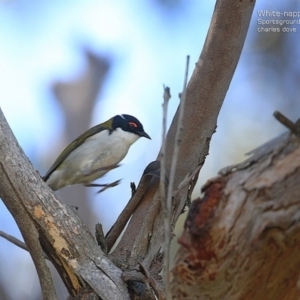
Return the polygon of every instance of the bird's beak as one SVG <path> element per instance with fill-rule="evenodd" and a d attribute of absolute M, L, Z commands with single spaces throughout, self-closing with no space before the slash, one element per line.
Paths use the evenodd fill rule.
<path fill-rule="evenodd" d="M 139 136 L 142 137 L 143 137 L 147 138 L 151 140 L 150 136 L 145 132 L 143 131 L 144 132 L 139 132 Z"/>

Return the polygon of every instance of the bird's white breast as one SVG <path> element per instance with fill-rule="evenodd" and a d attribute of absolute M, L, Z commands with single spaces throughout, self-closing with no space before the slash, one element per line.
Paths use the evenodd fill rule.
<path fill-rule="evenodd" d="M 84 144 L 79 147 L 72 152 L 67 159 L 75 159 L 80 157 L 80 160 L 83 161 L 83 165 L 87 165 L 92 164 L 101 165 L 111 165 L 119 163 L 126 155 L 130 147 L 130 146 L 140 137 L 130 132 L 126 132 L 118 128 L 110 134 L 108 130 L 102 131 L 87 139 Z"/>

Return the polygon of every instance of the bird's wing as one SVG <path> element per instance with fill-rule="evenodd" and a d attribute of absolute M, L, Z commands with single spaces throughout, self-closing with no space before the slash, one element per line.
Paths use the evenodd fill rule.
<path fill-rule="evenodd" d="M 106 122 L 95 126 L 91 128 L 87 131 L 81 135 L 65 148 L 61 154 L 58 157 L 48 171 L 44 177 L 43 176 L 44 181 L 47 181 L 50 176 L 61 164 L 73 150 L 77 148 L 84 143 L 86 139 L 106 129 L 112 128 L 111 127 L 111 120 L 110 120 Z"/>

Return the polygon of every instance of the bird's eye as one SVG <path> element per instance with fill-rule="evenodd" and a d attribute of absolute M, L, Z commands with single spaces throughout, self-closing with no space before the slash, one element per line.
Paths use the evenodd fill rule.
<path fill-rule="evenodd" d="M 138 127 L 136 123 L 132 122 L 129 122 L 129 125 L 134 128 L 137 128 Z"/>

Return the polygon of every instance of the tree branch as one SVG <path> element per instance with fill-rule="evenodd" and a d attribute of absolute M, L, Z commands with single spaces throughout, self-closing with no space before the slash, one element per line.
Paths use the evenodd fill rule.
<path fill-rule="evenodd" d="M 165 140 L 167 127 L 167 114 L 168 104 L 171 97 L 170 88 L 164 85 L 163 102 L 163 111 L 162 134 L 162 142 L 160 154 L 160 174 L 159 189 L 164 220 L 164 227 L 166 234 L 164 244 L 164 248 L 168 254 L 169 248 L 169 241 L 168 237 L 170 236 L 170 231 L 168 230 L 170 221 L 170 215 L 171 211 L 168 207 L 167 200 L 168 195 L 166 192 L 166 184 L 164 179 L 166 175 L 166 142 Z M 169 268 L 169 257 L 167 254 L 164 259 L 163 268 L 163 282 L 167 299 L 171 296 L 171 292 L 169 284 L 169 276 L 168 272 Z"/>
<path fill-rule="evenodd" d="M 7 147 L 9 146 L 16 149 L 19 148 L 16 141 L 15 141 L 9 145 L 7 144 L 11 141 L 5 140 L 5 136 L 12 133 L 11 132 L 8 127 L 4 126 L 6 121 L 0 108 L 0 196 L 7 208 L 13 216 L 21 232 L 37 271 L 41 286 L 43 299 L 48 300 L 55 300 L 57 298 L 50 271 L 46 263 L 44 254 L 41 246 L 39 242 L 39 235 L 33 221 L 27 213 L 26 209 L 22 203 L 24 195 L 23 196 L 22 191 L 17 188 L 11 174 L 12 169 L 11 166 L 16 163 L 7 152 Z M 20 170 L 16 170 L 15 177 L 20 177 Z"/>
<path fill-rule="evenodd" d="M 189 64 L 189 56 L 187 56 L 186 62 L 186 66 L 184 79 L 183 90 L 180 96 L 179 114 L 174 146 L 174 150 L 172 158 L 169 183 L 167 191 L 167 195 L 166 200 L 161 193 L 162 203 L 165 211 L 164 214 L 164 277 L 164 282 L 166 293 L 166 299 L 171 300 L 172 296 L 170 287 L 169 283 L 170 281 L 169 277 L 170 263 L 170 243 L 172 234 L 171 225 L 171 217 L 172 213 L 171 208 L 173 197 L 174 184 L 177 165 L 179 152 L 181 143 L 181 137 L 183 126 L 183 115 L 185 106 L 186 94 L 186 89 L 188 76 Z M 163 139 L 163 143 L 165 142 Z"/>
<path fill-rule="evenodd" d="M 292 132 L 299 137 L 300 137 L 300 119 L 295 123 L 294 123 L 289 119 L 281 113 L 279 111 L 275 111 L 273 115 L 278 121 L 286 127 Z"/>
<path fill-rule="evenodd" d="M 146 167 L 143 173 L 141 178 L 137 189 L 134 188 L 134 192 L 132 197 L 128 203 L 119 216 L 115 223 L 106 235 L 106 240 L 108 252 L 110 251 L 125 227 L 128 221 L 139 204 L 144 194 L 148 187 L 150 181 L 153 176 L 160 178 L 160 161 L 153 161 Z"/>
<path fill-rule="evenodd" d="M 22 249 L 26 251 L 29 251 L 28 248 L 25 243 L 15 237 L 8 234 L 0 230 L 0 236 L 4 238 L 8 241 Z"/>
<path fill-rule="evenodd" d="M 86 227 L 69 207 L 61 203 L 51 190 L 43 181 L 34 169 L 18 145 L 0 109 L 0 196 L 12 214 L 18 225 L 38 271 L 42 268 L 45 261 L 43 253 L 40 247 L 40 243 L 48 257 L 54 264 L 71 295 L 76 295 L 79 290 L 88 286 L 93 290 L 103 299 L 130 299 L 126 286 L 121 277 L 122 271 L 113 264 L 103 253 Z M 42 289 L 49 290 L 45 286 L 51 287 L 51 283 L 42 283 Z M 42 275 L 39 273 L 40 281 Z"/>
<path fill-rule="evenodd" d="M 244 162 L 222 171 L 220 176 L 209 181 L 203 188 L 204 196 L 200 199 L 194 200 L 185 223 L 185 229 L 179 241 L 181 245 L 176 255 L 175 261 L 176 265 L 172 271 L 173 279 L 171 285 L 174 299 L 190 299 L 194 297 L 198 299 L 251 300 L 280 300 L 299 299 L 300 293 L 298 286 L 300 261 L 299 252 L 300 242 L 299 238 L 300 230 L 300 189 L 299 185 L 300 171 L 300 139 L 292 134 L 287 133 L 251 152 L 252 156 Z"/>
<path fill-rule="evenodd" d="M 219 0 L 216 4 L 210 27 L 203 50 L 200 56 L 186 90 L 186 106 L 183 117 L 184 121 L 181 146 L 179 152 L 174 185 L 176 187 L 191 173 L 199 166 L 202 166 L 208 153 L 210 139 L 216 127 L 217 118 L 237 64 L 244 42 L 255 2 L 250 0 L 245 1 L 225 0 Z M 158 178 L 152 178 L 140 204 L 135 211 L 121 240 L 112 254 L 115 262 L 134 270 L 140 260 L 149 271 L 158 277 L 162 267 L 162 259 L 164 235 L 163 214 L 161 207 L 159 188 L 159 182 Z M 166 137 L 166 176 L 169 177 L 179 116 L 178 109 Z M 171 229 L 173 230 L 175 224 L 184 206 L 194 184 L 189 184 L 180 190 L 172 205 Z"/>

